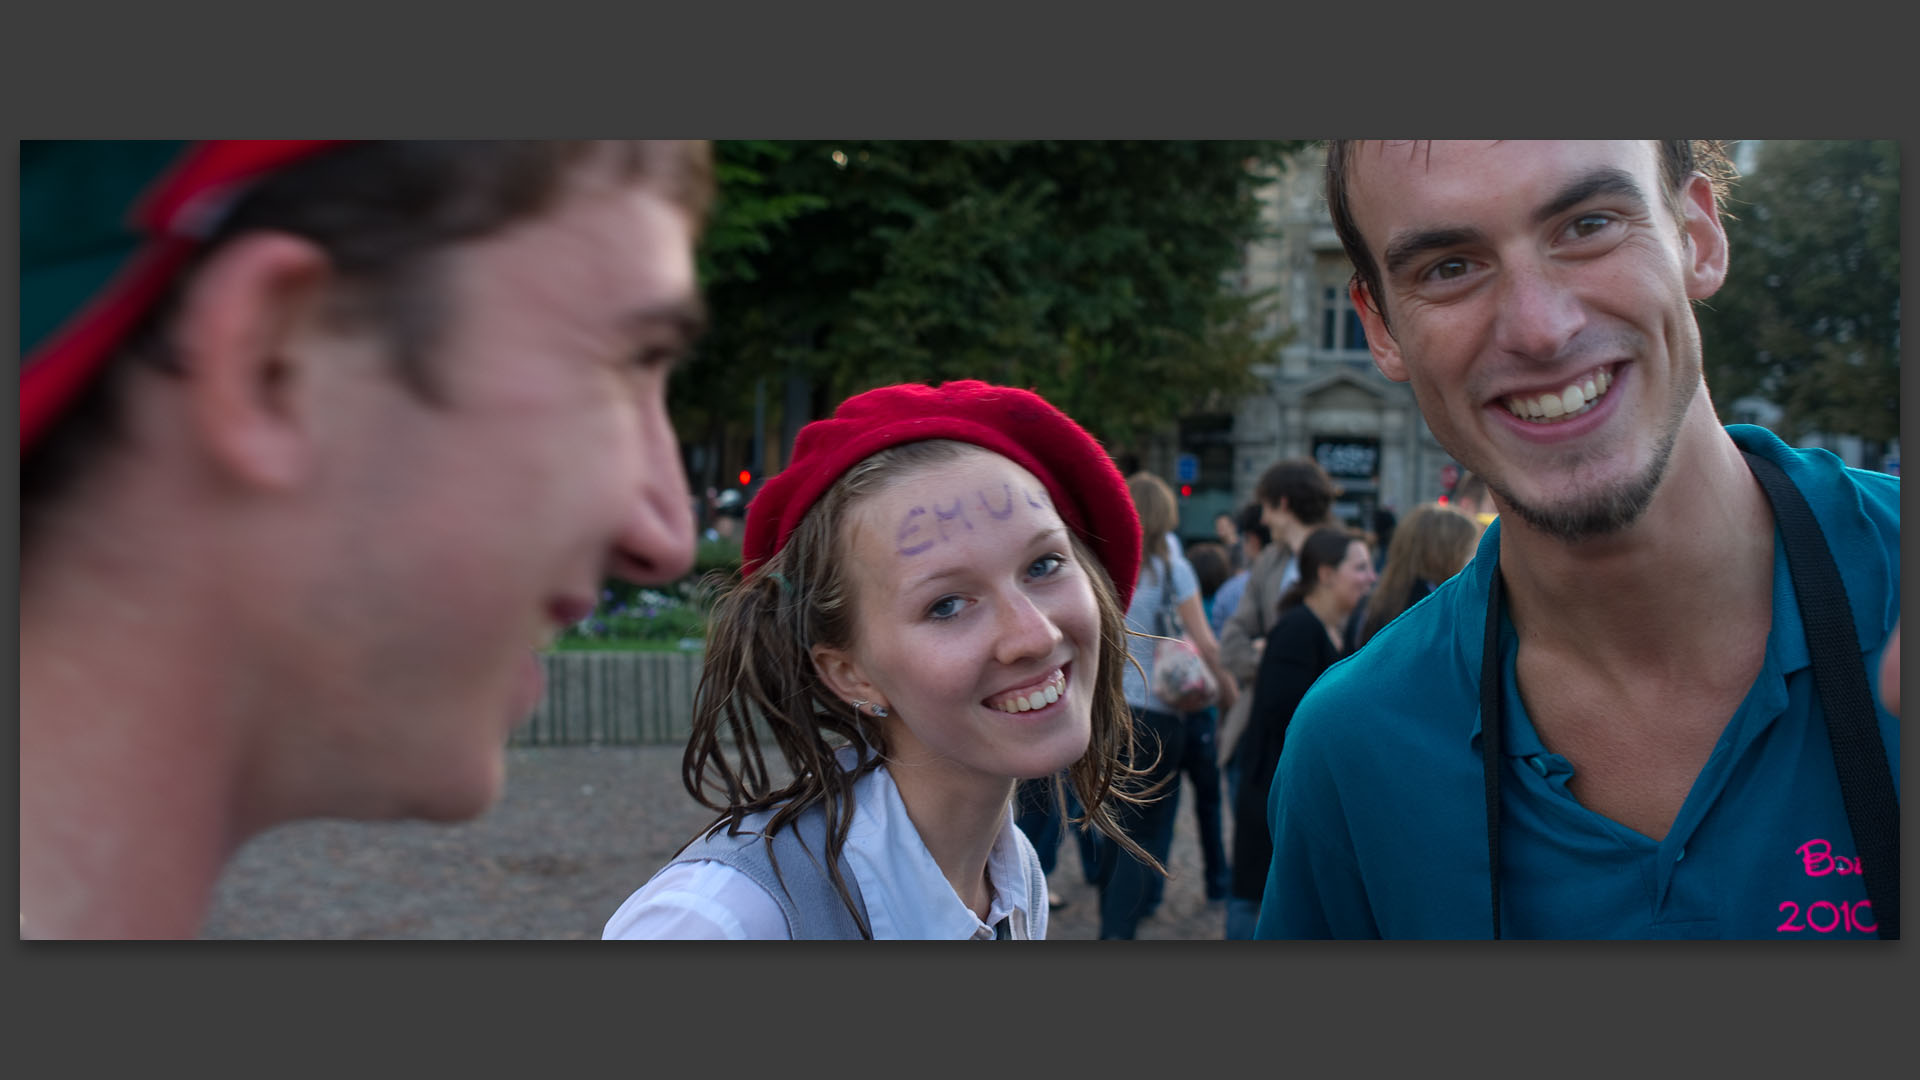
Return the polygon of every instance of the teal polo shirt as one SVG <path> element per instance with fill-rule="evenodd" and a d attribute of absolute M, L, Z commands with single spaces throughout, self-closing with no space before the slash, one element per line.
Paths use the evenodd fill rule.
<path fill-rule="evenodd" d="M 1876 921 L 1867 903 L 1782 541 L 1776 528 L 1772 623 L 1762 670 L 1723 732 L 1664 840 L 1654 840 L 1580 805 L 1567 790 L 1573 766 L 1542 744 L 1514 684 L 1517 637 L 1504 617 L 1500 637 L 1506 715 L 1501 833 L 1503 937 L 1560 939 L 1773 938 L 1804 940 L 1871 937 Z M 1311 689 L 1292 720 L 1268 805 L 1274 852 L 1256 933 L 1259 938 L 1489 938 L 1490 908 L 1478 688 L 1488 592 L 1500 525 L 1494 522 L 1470 566 L 1388 625 L 1365 649 L 1333 666 Z M 1849 468 L 1826 450 L 1793 450 L 1764 428 L 1735 424 L 1727 429 L 1738 445 L 1780 463 L 1813 508 L 1847 590 L 1870 686 L 1899 614 L 1899 483 L 1893 476 Z M 1877 704 L 1879 728 L 1899 791 L 1899 719 Z"/>

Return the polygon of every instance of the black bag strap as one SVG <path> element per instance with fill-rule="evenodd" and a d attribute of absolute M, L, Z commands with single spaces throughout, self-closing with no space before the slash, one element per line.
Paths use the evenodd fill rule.
<path fill-rule="evenodd" d="M 1805 499 L 1778 464 L 1743 449 L 1744 458 L 1766 494 L 1783 537 L 1789 569 L 1813 663 L 1815 681 L 1825 715 L 1843 800 L 1880 939 L 1898 939 L 1898 806 L 1846 592 L 1821 529 Z M 1503 723 L 1502 667 L 1499 654 L 1499 631 L 1504 589 L 1496 552 L 1489 591 L 1481 683 L 1482 751 L 1487 820 L 1492 929 L 1494 939 L 1500 939 L 1500 746 Z"/>
<path fill-rule="evenodd" d="M 1503 582 L 1498 563 L 1498 550 L 1496 545 L 1489 590 L 1481 682 L 1481 737 L 1488 845 L 1492 936 L 1495 941 L 1501 938 L 1500 903 L 1501 899 L 1499 825 L 1501 803 L 1500 788 L 1503 721 L 1502 666 L 1500 660 L 1500 615 L 1503 605 Z"/>
<path fill-rule="evenodd" d="M 1898 802 L 1861 656 L 1851 606 L 1829 548 L 1809 505 L 1778 464 L 1743 450 L 1752 471 L 1768 495 L 1785 541 L 1789 571 L 1797 596 L 1851 832 L 1881 940 L 1898 939 L 1899 829 Z"/>

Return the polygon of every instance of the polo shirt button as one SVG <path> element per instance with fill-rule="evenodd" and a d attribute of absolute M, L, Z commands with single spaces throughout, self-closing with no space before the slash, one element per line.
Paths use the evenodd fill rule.
<path fill-rule="evenodd" d="M 1540 755 L 1532 755 L 1525 759 L 1528 765 L 1539 775 L 1544 778 L 1548 775 L 1548 766 Z"/>

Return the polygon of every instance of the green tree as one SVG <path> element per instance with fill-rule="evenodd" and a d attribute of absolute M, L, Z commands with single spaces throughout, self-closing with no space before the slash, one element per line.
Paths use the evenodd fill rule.
<path fill-rule="evenodd" d="M 701 245 L 698 264 L 703 288 L 711 295 L 718 286 L 727 298 L 752 289 L 760 274 L 760 268 L 778 257 L 776 246 L 794 218 L 826 207 L 827 199 L 804 189 L 784 189 L 769 177 L 791 159 L 793 144 L 768 141 L 732 141 L 715 144 L 715 173 L 719 195 Z M 670 389 L 670 406 L 681 433 L 710 449 L 700 486 L 720 484 L 716 454 L 730 426 L 737 426 L 743 385 L 749 390 L 773 365 L 761 336 L 762 321 L 752 309 L 741 310 L 736 303 L 724 302 L 715 317 L 718 328 L 701 350 L 706 362 L 692 364 L 675 376 Z M 715 305 L 709 295 L 710 315 Z"/>
<path fill-rule="evenodd" d="M 1898 436 L 1899 336 L 1899 161 L 1897 144 L 1889 141 L 1771 141 L 1762 144 L 1752 169 L 1731 191 L 1729 274 L 1724 287 L 1699 311 L 1708 381 L 1723 418 L 1735 400 L 1752 393 L 1783 408 L 1782 433 L 1793 439 L 1814 432 L 1852 434 L 1881 444 Z"/>
<path fill-rule="evenodd" d="M 731 246 L 731 262 L 713 261 L 706 292 L 714 326 L 702 348 L 704 380 L 689 379 L 680 402 L 715 415 L 750 416 L 754 383 L 773 380 L 803 417 L 784 416 L 786 432 L 849 394 L 891 381 L 978 378 L 1034 388 L 1120 451 L 1166 428 L 1211 395 L 1235 396 L 1253 388 L 1250 365 L 1271 358 L 1275 345 L 1259 333 L 1267 297 L 1245 295 L 1226 281 L 1260 230 L 1257 190 L 1300 144 L 1277 142 L 843 142 L 782 144 L 752 160 L 753 184 L 742 194 L 723 175 L 722 206 L 783 198 L 781 212 L 748 219 L 760 242 Z M 719 160 L 738 163 L 743 149 L 722 142 Z"/>

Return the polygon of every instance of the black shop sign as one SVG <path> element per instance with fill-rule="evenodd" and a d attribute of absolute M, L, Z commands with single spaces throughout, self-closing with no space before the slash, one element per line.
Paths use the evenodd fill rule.
<path fill-rule="evenodd" d="M 1356 438 L 1317 438 L 1313 445 L 1313 457 L 1331 477 L 1343 479 L 1372 479 L 1378 475 L 1379 445 L 1378 439 Z"/>

